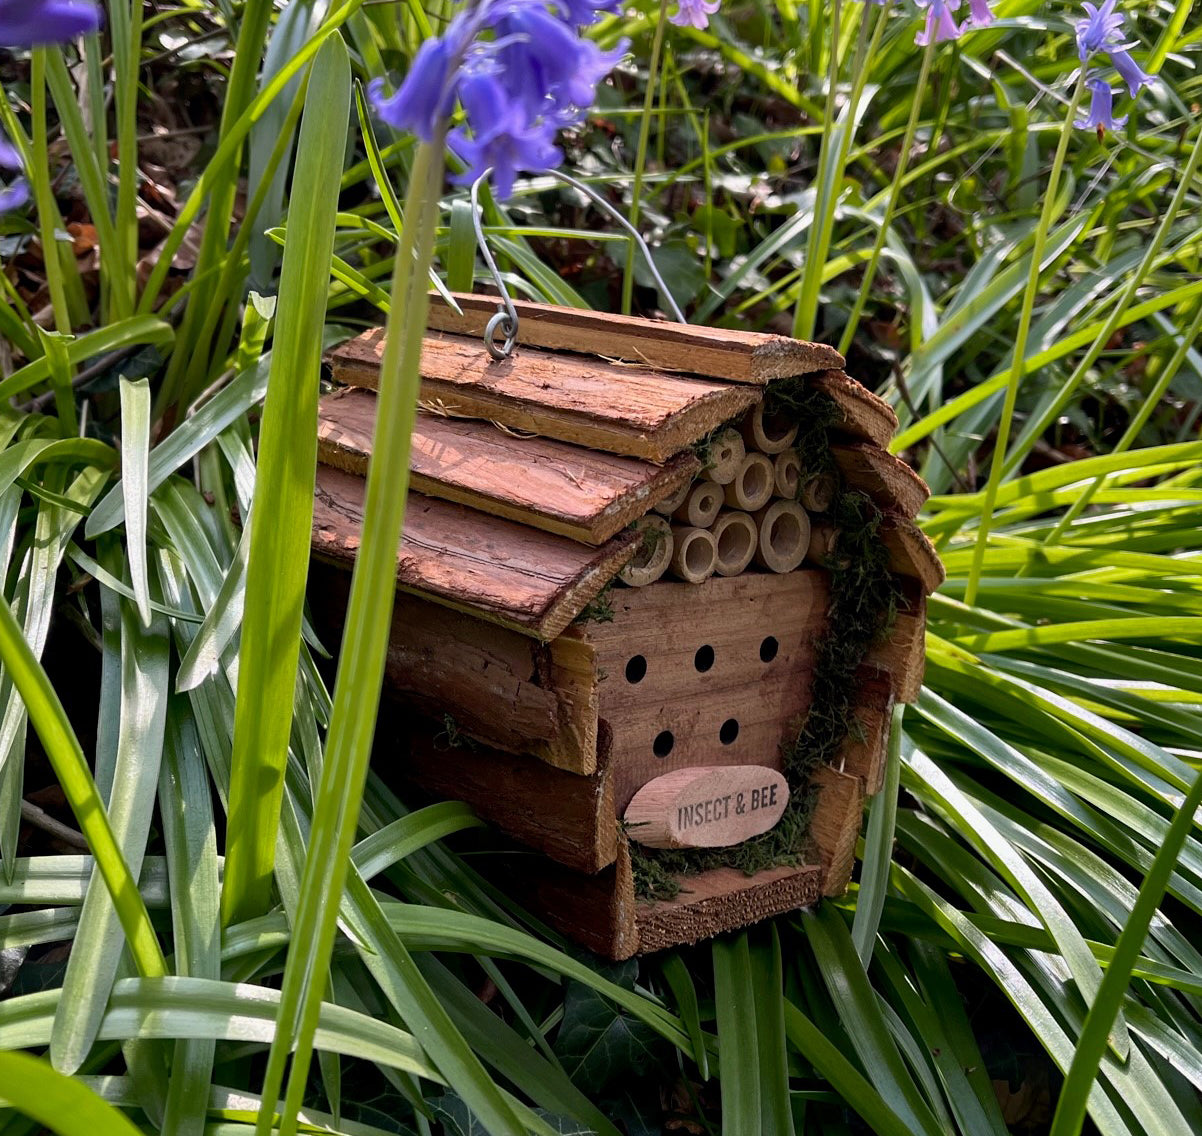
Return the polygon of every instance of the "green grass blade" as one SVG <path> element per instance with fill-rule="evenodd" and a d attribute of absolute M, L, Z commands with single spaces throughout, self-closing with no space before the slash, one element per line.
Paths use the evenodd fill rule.
<path fill-rule="evenodd" d="M 119 1112 L 77 1081 L 58 1073 L 43 1061 L 22 1053 L 0 1053 L 0 1091 L 7 1106 L 16 1108 L 62 1136 L 138 1136 L 139 1130 Z"/>
<path fill-rule="evenodd" d="M 148 458 L 150 443 L 150 423 L 151 400 L 148 380 L 142 379 L 132 383 L 122 377 L 120 381 L 120 394 L 122 437 L 122 483 L 130 576 L 139 614 L 145 627 L 151 623 L 151 604 L 147 571 L 146 533 L 148 490 Z"/>
<path fill-rule="evenodd" d="M 763 1133 L 794 1136 L 794 1124 L 790 1101 L 788 1064 L 784 1018 L 783 967 L 780 939 L 776 926 L 770 925 L 763 930 L 753 931 L 749 944 L 750 975 L 752 984 L 756 1028 L 759 1078 L 760 1128 Z"/>
<path fill-rule="evenodd" d="M 661 971 L 671 990 L 676 1003 L 677 1010 L 688 1031 L 692 1047 L 692 1057 L 697 1065 L 700 1078 L 704 1081 L 709 1079 L 709 1055 L 704 1032 L 701 1025 L 698 996 L 691 974 L 678 952 L 672 952 L 661 961 Z"/>
<path fill-rule="evenodd" d="M 760 1062 L 762 1058 L 757 1037 L 757 1006 L 752 975 L 752 962 L 746 931 L 713 940 L 711 949 L 713 959 L 722 1110 L 722 1131 L 725 1136 L 758 1136 L 762 1131 Z"/>
<path fill-rule="evenodd" d="M 273 523 L 253 526 L 247 570 L 245 610 L 241 641 L 239 693 L 236 704 L 222 916 L 223 926 L 263 912 L 269 905 L 285 762 L 291 728 L 311 530 L 316 459 L 317 400 L 327 276 L 313 267 L 328 264 L 332 251 L 350 91 L 349 62 L 341 39 L 334 35 L 315 60 L 299 141 L 298 162 L 291 191 L 293 201 L 277 306 L 271 372 L 261 431 L 254 513 L 273 517 Z"/>

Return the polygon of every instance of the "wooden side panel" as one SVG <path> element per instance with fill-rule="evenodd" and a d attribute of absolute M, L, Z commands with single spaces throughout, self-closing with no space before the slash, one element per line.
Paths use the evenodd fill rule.
<path fill-rule="evenodd" d="M 864 791 L 860 778 L 824 765 L 815 775 L 813 783 L 819 788 L 819 799 L 814 815 L 811 834 L 825 870 L 821 893 L 826 896 L 842 895 L 849 883 L 854 865 L 855 846 L 859 834 L 864 800 Z"/>
<path fill-rule="evenodd" d="M 835 428 L 841 433 L 872 444 L 883 450 L 887 449 L 898 426 L 897 418 L 891 406 L 840 370 L 829 370 L 807 378 L 808 385 L 824 393 L 834 401 L 842 412 L 842 420 Z"/>
<path fill-rule="evenodd" d="M 618 853 L 618 828 L 613 803 L 612 780 L 606 767 L 591 776 L 582 776 L 554 768 L 530 756 L 517 756 L 471 744 L 451 746 L 444 732 L 433 724 L 414 729 L 409 754 L 401 773 L 431 793 L 468 802 L 482 816 L 510 836 L 577 871 L 594 874 L 614 862 Z"/>
<path fill-rule="evenodd" d="M 862 443 L 831 446 L 831 451 L 848 484 L 870 496 L 882 510 L 909 518 L 915 517 L 929 495 L 929 489 L 919 476 L 905 463 L 881 449 Z"/>
<path fill-rule="evenodd" d="M 864 666 L 857 676 L 859 692 L 854 712 L 855 724 L 842 746 L 835 764 L 841 771 L 857 777 L 863 782 L 865 796 L 872 796 L 880 791 L 883 781 L 892 714 L 895 698 L 889 675 L 876 667 Z"/>
<path fill-rule="evenodd" d="M 581 352 L 677 371 L 746 383 L 762 384 L 775 380 L 843 366 L 843 359 L 833 348 L 777 335 L 696 326 L 520 301 L 515 302 L 519 320 L 518 343 L 562 351 Z M 464 335 L 479 336 L 497 309 L 497 298 L 457 293 L 455 299 L 464 314 L 459 315 L 439 297 L 431 295 L 429 327 Z"/>
<path fill-rule="evenodd" d="M 611 596 L 613 622 L 587 624 L 581 629 L 596 649 L 601 717 L 612 727 L 616 807 L 621 814 L 636 790 L 659 774 L 690 766 L 758 764 L 780 769 L 779 747 L 788 725 L 808 708 L 814 644 L 825 628 L 829 603 L 829 577 L 822 570 L 805 570 L 784 575 L 751 573 L 729 578 L 714 577 L 698 585 L 660 582 L 649 588 L 617 590 Z"/>
<path fill-rule="evenodd" d="M 925 663 L 925 595 L 910 610 L 898 612 L 888 639 L 870 650 L 866 661 L 881 667 L 889 672 L 896 699 L 904 703 L 916 702 L 922 685 Z"/>
<path fill-rule="evenodd" d="M 626 532 L 597 549 L 416 493 L 410 495 L 402 543 L 398 551 L 398 584 L 405 588 L 545 640 L 556 637 L 631 557 L 640 537 Z M 358 477 L 323 465 L 317 471 L 313 548 L 318 556 L 345 563 L 353 560 L 360 542 L 365 482 Z"/>
<path fill-rule="evenodd" d="M 413 437 L 410 486 L 418 491 L 593 545 L 603 543 L 685 484 L 701 467 L 693 454 L 681 454 L 661 466 L 539 438 L 519 437 L 484 422 L 419 413 Z M 363 475 L 370 457 L 377 397 L 367 390 L 348 388 L 321 399 L 318 429 L 319 459 L 329 465 Z"/>
<path fill-rule="evenodd" d="M 646 368 L 614 365 L 589 358 L 519 350 L 507 360 L 493 361 L 479 340 L 434 333 L 423 338 L 421 399 L 432 409 L 454 416 L 485 419 L 515 429 L 609 452 L 662 461 L 692 445 L 722 423 L 739 416 L 762 398 L 756 388 L 674 376 Z M 337 381 L 375 389 L 383 350 L 383 329 L 374 329 L 334 349 L 326 357 Z"/>
<path fill-rule="evenodd" d="M 899 516 L 889 516 L 881 526 L 881 536 L 889 555 L 890 570 L 898 575 L 917 580 L 927 594 L 934 593 L 942 584 L 946 575 L 945 570 L 932 543 L 913 521 Z"/>
<path fill-rule="evenodd" d="M 638 953 L 645 954 L 683 944 L 692 943 L 815 903 L 822 896 L 823 868 L 816 865 L 767 869 L 749 877 L 736 869 L 722 868 L 689 877 L 680 881 L 685 889 L 673 900 L 656 902 L 640 901 L 635 909 L 639 940 Z"/>
<path fill-rule="evenodd" d="M 582 643 L 567 667 L 553 646 L 402 592 L 396 599 L 385 669 L 386 689 L 392 697 L 440 722 L 449 716 L 455 732 L 510 753 L 532 754 L 553 765 L 578 773 L 592 773 L 596 767 L 598 720 L 590 649 Z M 311 568 L 309 600 L 319 632 L 333 645 L 340 636 L 349 593 L 350 573 L 342 566 L 315 562 Z"/>

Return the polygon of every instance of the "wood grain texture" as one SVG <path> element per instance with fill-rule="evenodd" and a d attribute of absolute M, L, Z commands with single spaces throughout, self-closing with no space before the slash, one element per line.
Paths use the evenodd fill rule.
<path fill-rule="evenodd" d="M 888 671 L 897 701 L 913 704 L 917 700 L 923 681 L 925 662 L 925 628 L 926 600 L 923 594 L 906 610 L 898 611 L 887 639 L 869 650 L 865 660 Z"/>
<path fill-rule="evenodd" d="M 594 874 L 614 862 L 618 852 L 618 834 L 612 792 L 612 780 L 604 763 L 594 775 L 582 776 L 552 767 L 532 757 L 509 754 L 482 746 L 459 744 L 453 748 L 437 723 L 416 723 L 411 730 L 409 751 L 400 774 L 431 793 L 467 802 L 484 818 L 513 838 L 579 872 Z"/>
<path fill-rule="evenodd" d="M 749 925 L 817 902 L 823 893 L 824 868 L 816 865 L 767 869 L 749 877 L 736 869 L 721 868 L 680 880 L 684 890 L 671 901 L 640 901 L 636 909 L 639 954 L 646 954 L 684 944 L 689 944 Z"/>
<path fill-rule="evenodd" d="M 841 410 L 842 420 L 834 426 L 838 432 L 873 444 L 883 450 L 888 447 L 898 426 L 898 420 L 891 406 L 840 370 L 833 369 L 809 377 L 806 384 L 829 396 Z"/>
<path fill-rule="evenodd" d="M 930 494 L 925 482 L 905 463 L 881 449 L 864 443 L 831 446 L 831 451 L 847 483 L 853 488 L 864 492 L 884 511 L 910 518 L 915 517 Z"/>
<path fill-rule="evenodd" d="M 458 503 L 589 544 L 601 545 L 660 501 L 681 490 L 701 468 L 693 454 L 680 454 L 661 466 L 540 438 L 519 437 L 484 422 L 420 413 L 415 424 L 410 487 L 419 492 Z M 353 473 L 365 475 L 375 423 L 376 395 L 368 390 L 347 388 L 321 399 L 318 428 L 319 461 Z"/>
<path fill-rule="evenodd" d="M 917 580 L 927 594 L 934 593 L 942 584 L 946 576 L 945 570 L 934 546 L 918 526 L 910 519 L 895 515 L 887 515 L 880 529 L 881 537 L 888 553 L 890 570 L 898 575 Z"/>
<path fill-rule="evenodd" d="M 556 638 L 631 556 L 638 544 L 637 534 L 623 534 L 597 549 L 413 492 L 410 496 L 398 559 L 398 586 L 545 640 Z M 326 560 L 352 562 L 359 546 L 365 484 L 363 478 L 322 465 L 317 471 L 312 550 Z"/>
<path fill-rule="evenodd" d="M 723 423 L 739 416 L 762 398 L 759 389 L 665 374 L 648 368 L 625 367 L 582 356 L 570 356 L 525 349 L 500 362 L 493 361 L 479 340 L 435 333 L 423 338 L 421 397 L 424 403 L 448 415 L 489 420 L 513 429 L 618 454 L 662 461 L 688 448 Z M 383 329 L 376 328 L 336 348 L 325 356 L 337 381 L 373 389 L 378 385 L 380 360 L 383 350 Z"/>
<path fill-rule="evenodd" d="M 514 302 L 519 316 L 518 343 L 560 351 L 583 352 L 660 368 L 738 382 L 761 385 L 771 381 L 843 366 L 843 359 L 833 348 L 777 335 L 688 325 L 521 301 Z M 479 337 L 497 308 L 497 298 L 456 293 L 454 297 L 464 314 L 459 315 L 439 297 L 432 294 L 428 321 L 431 328 Z"/>
<path fill-rule="evenodd" d="M 714 577 L 698 585 L 659 582 L 651 588 L 619 590 L 611 594 L 614 620 L 573 628 L 594 646 L 599 677 L 599 713 L 612 729 L 616 808 L 623 812 L 637 788 L 662 773 L 689 766 L 760 765 L 780 769 L 780 745 L 790 720 L 808 709 L 815 641 L 826 629 L 830 578 L 822 570 L 804 570 L 784 575 L 750 573 L 728 578 Z M 721 733 L 727 722 L 737 722 L 737 737 L 724 745 Z M 671 733 L 672 748 L 661 756 L 664 745 L 662 734 Z"/>
<path fill-rule="evenodd" d="M 814 774 L 813 783 L 818 788 L 819 796 L 811 827 L 811 835 L 825 871 L 821 891 L 823 896 L 837 896 L 843 894 L 852 875 L 856 842 L 859 835 L 864 799 L 864 790 L 860 778 L 850 773 L 837 771 L 829 766 L 823 766 Z"/>
<path fill-rule="evenodd" d="M 875 666 L 864 665 L 857 672 L 857 695 L 853 712 L 856 723 L 840 748 L 835 767 L 859 778 L 866 796 L 872 796 L 879 792 L 883 783 L 889 735 L 895 696 L 888 672 Z"/>

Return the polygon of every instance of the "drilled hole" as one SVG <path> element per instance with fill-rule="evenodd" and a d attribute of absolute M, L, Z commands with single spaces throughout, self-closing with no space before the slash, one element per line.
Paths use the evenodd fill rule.
<path fill-rule="evenodd" d="M 672 750 L 675 742 L 674 736 L 671 731 L 666 730 L 659 733 L 654 740 L 653 745 L 653 753 L 658 757 L 663 758 L 668 756 Z"/>
<path fill-rule="evenodd" d="M 779 646 L 778 640 L 772 636 L 768 636 L 762 640 L 759 651 L 759 655 L 762 662 L 767 663 L 771 662 L 778 654 Z"/>
<path fill-rule="evenodd" d="M 719 735 L 720 742 L 724 745 L 730 745 L 737 739 L 740 727 L 736 719 L 731 718 L 725 721 L 720 728 Z"/>
<path fill-rule="evenodd" d="M 715 660 L 715 652 L 711 645 L 704 645 L 696 651 L 694 661 L 695 669 L 699 672 L 703 673 L 712 668 Z"/>
<path fill-rule="evenodd" d="M 640 655 L 635 655 L 627 663 L 625 669 L 625 677 L 629 683 L 635 684 L 641 681 L 645 676 L 647 672 L 647 662 L 644 656 Z"/>

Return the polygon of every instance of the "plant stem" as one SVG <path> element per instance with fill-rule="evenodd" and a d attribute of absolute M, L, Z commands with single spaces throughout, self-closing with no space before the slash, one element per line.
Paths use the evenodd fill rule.
<path fill-rule="evenodd" d="M 667 19 L 667 3 L 661 3 L 654 34 L 637 147 L 629 222 L 637 228 L 640 215 L 640 208 L 655 90 L 658 82 L 660 62 Z M 634 279 L 634 267 L 638 252 L 632 239 L 628 244 L 627 261 L 623 278 L 621 308 L 622 314 L 630 314 L 632 307 Z"/>
<path fill-rule="evenodd" d="M 865 269 L 861 285 L 838 347 L 840 353 L 846 355 L 851 345 L 873 284 L 880 260 L 901 194 L 926 92 L 935 46 L 933 39 L 924 47 L 917 84 L 911 99 L 910 113 L 892 180 L 891 188 L 869 261 Z"/>
<path fill-rule="evenodd" d="M 1010 374 L 998 427 L 964 599 L 969 607 L 975 603 L 1008 441 L 1019 389 L 1026 370 L 1026 352 L 1035 301 L 1042 274 L 1042 262 L 1049 229 L 1056 206 L 1057 191 L 1067 152 L 1069 140 L 1075 128 L 1075 116 L 1085 88 L 1085 72 L 1083 68 L 1078 77 L 1064 122 L 1044 193 L 1044 202 L 1036 228 L 1030 259 L 1030 269 L 1021 307 Z"/>
<path fill-rule="evenodd" d="M 38 225 L 48 289 L 56 328 L 61 333 L 71 333 L 71 324 L 55 222 L 59 216 L 50 180 L 48 147 L 46 67 L 47 47 L 37 47 L 32 50 L 30 78 L 32 159 L 29 170 L 38 214 Z"/>

